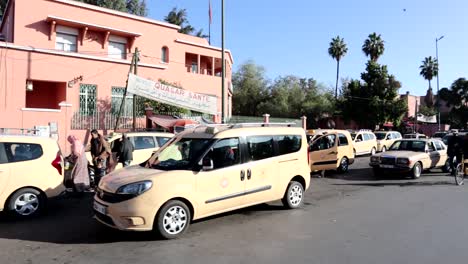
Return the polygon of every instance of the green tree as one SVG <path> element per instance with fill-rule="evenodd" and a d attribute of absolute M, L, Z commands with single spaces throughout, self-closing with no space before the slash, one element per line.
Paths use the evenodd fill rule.
<path fill-rule="evenodd" d="M 147 14 L 146 0 L 74 0 L 77 1 L 82 2 L 106 8 L 137 15 L 142 16 L 146 16 Z"/>
<path fill-rule="evenodd" d="M 201 29 L 194 35 L 197 37 L 204 38 L 208 38 L 209 36 L 205 34 L 204 35 L 203 29 Z"/>
<path fill-rule="evenodd" d="M 329 45 L 328 52 L 328 53 L 331 57 L 337 61 L 337 72 L 336 77 L 335 96 L 335 100 L 338 96 L 338 89 L 339 71 L 340 61 L 346 54 L 348 50 L 346 43 L 345 43 L 343 38 L 340 38 L 340 36 L 335 36 L 337 37 L 333 38 Z"/>
<path fill-rule="evenodd" d="M 133 14 L 145 17 L 148 15 L 148 11 L 146 3 L 146 0 L 127 0 L 126 2 L 126 6 L 127 12 Z"/>
<path fill-rule="evenodd" d="M 381 35 L 374 32 L 374 33 L 370 34 L 363 44 L 362 49 L 366 56 L 370 57 L 370 61 L 376 62 L 380 56 L 384 53 L 384 42 L 382 38 L 381 39 Z"/>
<path fill-rule="evenodd" d="M 456 128 L 468 128 L 468 80 L 464 78 L 459 78 L 451 85 L 450 89 L 445 88 L 440 90 L 439 94 L 441 99 L 447 102 L 448 106 L 453 107 L 449 115 L 449 121 L 452 126 Z"/>
<path fill-rule="evenodd" d="M 430 56 L 425 58 L 422 62 L 422 65 L 418 68 L 420 68 L 420 75 L 429 82 L 429 89 L 433 89 L 431 87 L 431 81 L 434 77 L 438 75 L 438 61 Z"/>
<path fill-rule="evenodd" d="M 191 26 L 189 22 L 187 17 L 187 13 L 186 9 L 181 9 L 173 8 L 164 19 L 167 22 L 176 25 L 180 26 L 179 32 L 185 34 L 190 34 L 194 32 L 195 28 Z"/>

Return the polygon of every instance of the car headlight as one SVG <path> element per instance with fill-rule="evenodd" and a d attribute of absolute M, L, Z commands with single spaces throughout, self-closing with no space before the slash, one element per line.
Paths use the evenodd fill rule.
<path fill-rule="evenodd" d="M 379 163 L 378 162 L 380 161 L 380 157 L 378 156 L 372 156 L 371 158 L 371 162 Z"/>
<path fill-rule="evenodd" d="M 152 186 L 152 181 L 141 181 L 143 182 L 138 182 L 125 185 L 119 187 L 116 193 L 119 194 L 129 194 L 137 196 L 145 192 L 151 188 Z"/>
<path fill-rule="evenodd" d="M 400 165 L 408 165 L 410 164 L 410 160 L 407 158 L 397 158 L 396 163 Z"/>

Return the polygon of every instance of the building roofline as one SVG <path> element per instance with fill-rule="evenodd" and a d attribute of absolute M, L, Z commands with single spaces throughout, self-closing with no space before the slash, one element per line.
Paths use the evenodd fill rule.
<path fill-rule="evenodd" d="M 50 1 L 83 8 L 92 10 L 123 17 L 131 19 L 149 23 L 174 29 L 179 30 L 181 26 L 179 26 L 165 22 L 160 21 L 127 13 L 97 6 L 80 2 L 76 1 L 68 0 L 48 0 Z"/>
<path fill-rule="evenodd" d="M 221 52 L 222 50 L 221 48 L 209 45 L 206 45 L 197 43 L 190 41 L 188 41 L 180 39 L 176 39 L 175 42 L 191 45 L 204 48 L 210 49 L 214 50 L 219 51 Z M 229 54 L 230 59 L 232 63 L 233 64 L 234 64 L 234 60 L 232 56 L 231 51 L 227 49 L 225 49 L 225 52 Z"/>

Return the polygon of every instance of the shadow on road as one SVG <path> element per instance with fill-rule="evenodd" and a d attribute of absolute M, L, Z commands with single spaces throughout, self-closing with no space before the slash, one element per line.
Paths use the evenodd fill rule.
<path fill-rule="evenodd" d="M 380 182 L 372 183 L 374 182 L 366 183 L 347 183 L 341 184 L 337 183 L 332 185 L 339 186 L 346 186 L 344 185 L 353 186 L 361 186 L 376 187 L 397 186 L 401 187 L 420 186 L 445 186 L 454 185 L 454 182 L 446 181 L 414 181 L 410 182 Z"/>

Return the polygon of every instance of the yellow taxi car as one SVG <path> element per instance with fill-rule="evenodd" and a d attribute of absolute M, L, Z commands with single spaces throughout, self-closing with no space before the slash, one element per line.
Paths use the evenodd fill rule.
<path fill-rule="evenodd" d="M 351 136 L 353 140 L 354 150 L 355 155 L 365 155 L 369 154 L 374 155 L 377 151 L 377 140 L 375 134 L 370 130 L 360 130 L 355 132 L 351 133 Z"/>
<path fill-rule="evenodd" d="M 128 132 L 126 134 L 130 141 L 134 145 L 133 160 L 130 165 L 139 164 L 149 159 L 155 151 L 156 151 L 171 139 L 175 135 L 171 133 L 161 132 Z M 106 139 L 109 143 L 113 153 L 119 152 L 120 145 L 119 144 L 122 137 L 122 133 L 111 133 Z M 86 151 L 86 156 L 89 162 L 92 163 L 91 153 Z M 115 169 L 119 169 L 122 168 L 122 164 L 118 163 Z"/>
<path fill-rule="evenodd" d="M 146 164 L 127 167 L 103 177 L 100 183 L 94 199 L 94 207 L 96 219 L 103 224 L 117 229 L 143 231 L 154 230 L 165 239 L 175 238 L 186 231 L 191 221 L 202 218 L 253 205 L 281 199 L 286 208 L 299 208 L 303 204 L 305 190 L 309 188 L 310 179 L 307 158 L 307 140 L 303 128 L 285 127 L 239 127 L 235 126 L 208 127 L 202 126 L 184 131 L 176 136 L 153 155 Z"/>
<path fill-rule="evenodd" d="M 55 197 L 65 191 L 64 180 L 64 172 L 62 167 L 63 161 L 59 146 L 56 140 L 50 138 L 37 136 L 7 135 L 0 135 L 0 211 L 6 211 L 20 218 L 26 218 L 38 215 L 45 207 L 48 198 Z"/>
<path fill-rule="evenodd" d="M 349 169 L 349 165 L 353 164 L 355 158 L 351 135 L 348 130 L 308 130 L 308 135 L 312 138 L 309 147 L 309 154 L 310 168 L 311 172 L 315 172 L 319 171 L 322 172 L 332 170 L 336 170 L 341 173 L 346 173 Z"/>
<path fill-rule="evenodd" d="M 441 168 L 444 172 L 448 172 L 450 168 L 447 153 L 447 149 L 445 145 L 441 140 L 427 139 L 401 139 L 403 140 L 398 140 L 391 146 L 387 152 L 373 155 L 370 160 L 370 165 L 373 169 L 375 176 L 378 176 L 385 172 L 396 172 L 409 173 L 412 178 L 416 179 L 420 177 L 423 171 L 436 168 Z"/>
<path fill-rule="evenodd" d="M 377 139 L 377 151 L 379 152 L 383 152 L 387 151 L 394 142 L 400 139 L 402 139 L 402 136 L 400 132 L 394 131 L 376 131 L 374 133 Z"/>

